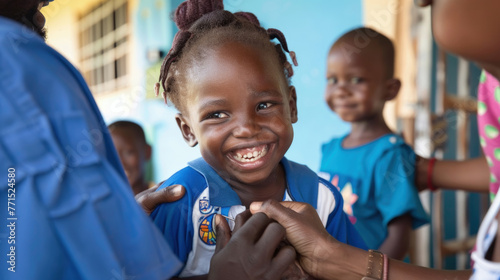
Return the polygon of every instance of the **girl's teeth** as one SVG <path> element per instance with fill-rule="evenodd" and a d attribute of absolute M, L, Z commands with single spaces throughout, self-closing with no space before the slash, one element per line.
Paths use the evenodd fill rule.
<path fill-rule="evenodd" d="M 264 147 L 261 151 L 257 151 L 249 152 L 246 154 L 236 153 L 235 155 L 235 159 L 236 159 L 243 162 L 249 162 L 254 161 L 260 158 L 266 154 L 267 154 L 267 147 Z"/>

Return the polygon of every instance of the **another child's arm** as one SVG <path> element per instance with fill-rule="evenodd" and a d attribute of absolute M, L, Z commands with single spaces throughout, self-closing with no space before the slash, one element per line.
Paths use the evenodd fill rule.
<path fill-rule="evenodd" d="M 406 214 L 395 218 L 389 223 L 387 228 L 388 232 L 388 236 L 379 248 L 378 250 L 386 254 L 391 258 L 401 260 L 405 257 L 409 249 L 410 239 L 410 233 L 412 229 L 412 217 L 408 214 Z"/>
<path fill-rule="evenodd" d="M 433 186 L 438 189 L 462 190 L 474 192 L 485 192 L 489 191 L 489 168 L 485 157 L 483 155 L 482 157 L 460 161 L 454 161 L 436 160 L 433 167 L 429 168 L 430 160 L 428 159 L 417 157 L 416 166 L 416 184 L 419 191 L 421 191 L 429 188 L 429 184 L 428 180 L 430 179 Z M 430 177 L 429 176 L 429 171 L 431 172 Z"/>
<path fill-rule="evenodd" d="M 314 208 L 305 203 L 293 202 L 283 202 L 267 201 L 263 203 L 253 203 L 250 207 L 252 213 L 263 212 L 279 223 L 285 228 L 287 238 L 294 247 L 297 252 L 301 266 L 310 274 L 320 279 L 327 279 L 358 280 L 365 276 L 369 261 L 369 252 L 341 243 L 326 232 Z M 432 269 L 418 266 L 391 259 L 388 259 L 388 279 L 423 280 L 451 279 L 462 280 L 469 279 L 472 271 L 468 270 L 457 271 Z"/>
<path fill-rule="evenodd" d="M 410 234 L 412 229 L 424 224 L 428 222 L 428 216 L 422 206 L 414 184 L 415 169 L 414 162 L 415 155 L 409 146 L 402 143 L 387 150 L 379 159 L 374 168 L 376 176 L 374 181 L 375 195 L 373 198 L 378 212 L 380 213 L 385 230 L 386 236 L 382 243 L 378 248 L 381 252 L 385 253 L 392 258 L 402 260 L 408 252 L 410 241 Z"/>

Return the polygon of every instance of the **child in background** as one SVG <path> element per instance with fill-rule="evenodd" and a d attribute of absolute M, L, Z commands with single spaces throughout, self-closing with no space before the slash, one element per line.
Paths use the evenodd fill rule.
<path fill-rule="evenodd" d="M 116 121 L 108 126 L 112 139 L 130 185 L 135 195 L 149 188 L 152 184 L 146 180 L 145 171 L 145 166 L 151 157 L 151 146 L 146 141 L 143 129 L 136 123 L 129 121 Z"/>
<path fill-rule="evenodd" d="M 366 28 L 358 28 L 345 33 L 332 46 L 327 57 L 327 84 L 325 99 L 331 110 L 338 114 L 340 118 L 351 124 L 351 130 L 347 135 L 332 140 L 322 146 L 322 155 L 320 174 L 339 188 L 344 198 L 344 209 L 370 249 L 377 249 L 395 259 L 403 259 L 408 252 L 411 230 L 428 222 L 428 218 L 420 202 L 418 194 L 414 186 L 414 170 L 415 154 L 402 138 L 391 131 L 384 120 L 383 111 L 385 102 L 396 97 L 401 85 L 399 80 L 394 78 L 394 48 L 392 42 L 385 36 L 372 29 Z"/>
<path fill-rule="evenodd" d="M 293 141 L 293 125 L 297 120 L 296 92 L 289 80 L 293 74 L 292 66 L 287 60 L 285 53 L 288 49 L 284 35 L 276 29 L 263 29 L 254 14 L 241 12 L 234 14 L 223 9 L 222 0 L 216 1 L 188 0 L 177 8 L 174 19 L 180 31 L 176 34 L 173 45 L 162 66 L 160 80 L 164 90 L 163 94 L 179 111 L 176 120 L 186 142 L 192 147 L 199 145 L 202 156 L 168 179 L 160 188 L 176 184 L 186 186 L 186 195 L 179 201 L 161 205 L 150 215 L 184 265 L 179 277 L 185 277 L 208 274 L 211 257 L 215 252 L 216 236 L 214 230 L 214 218 L 218 213 L 232 220 L 254 201 L 263 201 L 268 199 L 305 202 L 314 206 L 328 232 L 337 239 L 357 247 L 365 248 L 365 244 L 342 210 L 343 201 L 339 192 L 328 182 L 320 178 L 308 167 L 287 160 L 284 156 Z M 281 44 L 274 44 L 269 40 L 278 39 Z M 294 54 L 289 52 L 296 66 Z"/>

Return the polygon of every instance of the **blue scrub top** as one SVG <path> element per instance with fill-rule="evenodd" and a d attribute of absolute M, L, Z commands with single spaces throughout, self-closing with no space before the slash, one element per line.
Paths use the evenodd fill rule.
<path fill-rule="evenodd" d="M 79 72 L 64 58 L 34 33 L 16 22 L 0 17 L 0 222 L 0 279 L 167 279 L 178 271 L 181 265 L 158 230 L 138 205 L 134 199 L 104 121 L 88 88 Z"/>

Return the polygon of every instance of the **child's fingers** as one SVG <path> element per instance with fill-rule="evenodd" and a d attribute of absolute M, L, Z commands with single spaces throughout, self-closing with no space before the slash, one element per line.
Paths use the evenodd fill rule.
<path fill-rule="evenodd" d="M 216 254 L 224 248 L 229 241 L 231 237 L 231 231 L 228 224 L 226 220 L 222 215 L 216 214 L 214 217 L 215 230 L 216 234 L 216 246 L 214 255 L 215 254 Z"/>

